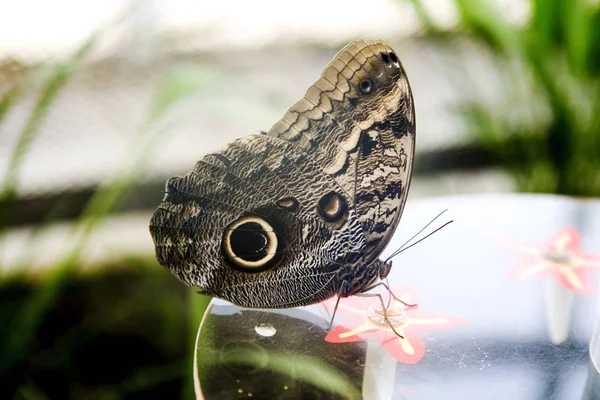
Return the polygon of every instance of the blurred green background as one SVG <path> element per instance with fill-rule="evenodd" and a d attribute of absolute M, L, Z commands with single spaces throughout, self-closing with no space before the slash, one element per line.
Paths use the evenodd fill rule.
<path fill-rule="evenodd" d="M 237 137 L 270 127 L 318 76 L 323 67 L 344 44 L 358 38 L 383 38 L 395 48 L 409 75 L 416 101 L 418 124 L 416 169 L 409 199 L 442 194 L 519 191 L 593 197 L 600 195 L 600 83 L 600 7 L 598 2 L 583 1 L 379 0 L 371 2 L 367 13 L 355 11 L 366 7 L 362 2 L 304 1 L 302 7 L 261 1 L 250 6 L 241 1 L 231 0 L 208 6 L 182 1 L 134 1 L 91 4 L 66 0 L 49 2 L 32 1 L 0 3 L 0 328 L 0 398 L 49 399 L 192 398 L 192 360 L 195 332 L 209 300 L 184 287 L 154 261 L 152 242 L 147 227 L 150 215 L 161 199 L 166 177 L 188 171 L 199 157 Z"/>

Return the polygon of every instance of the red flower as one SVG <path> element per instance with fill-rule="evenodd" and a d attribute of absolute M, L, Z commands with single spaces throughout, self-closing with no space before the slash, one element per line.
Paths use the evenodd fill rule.
<path fill-rule="evenodd" d="M 377 338 L 388 352 L 395 357 L 398 362 L 409 364 L 415 364 L 421 360 L 425 353 L 425 344 L 420 332 L 424 331 L 445 329 L 454 326 L 466 323 L 465 319 L 437 313 L 419 311 L 416 306 L 407 306 L 398 301 L 392 301 L 387 311 L 388 318 L 396 330 L 403 338 L 398 337 L 392 330 L 385 320 L 379 297 L 362 297 L 354 296 L 341 299 L 337 310 L 336 319 L 340 316 L 344 317 L 343 322 L 337 326 L 325 337 L 326 341 L 333 343 L 351 342 L 365 340 L 373 336 Z M 397 286 L 390 289 L 398 298 L 408 304 L 415 304 L 418 300 L 416 290 L 406 286 Z M 329 311 L 333 312 L 337 298 L 333 298 L 322 303 Z M 384 301 L 387 306 L 387 296 L 383 293 Z"/>
<path fill-rule="evenodd" d="M 510 278 L 519 279 L 536 276 L 551 275 L 564 286 L 579 295 L 589 295 L 593 293 L 594 289 L 592 273 L 592 269 L 600 269 L 600 255 L 586 254 L 580 249 L 580 235 L 574 227 L 566 227 L 557 231 L 546 244 L 531 244 L 506 240 L 499 242 L 502 246 L 527 256 L 524 261 L 510 268 L 507 274 Z"/>

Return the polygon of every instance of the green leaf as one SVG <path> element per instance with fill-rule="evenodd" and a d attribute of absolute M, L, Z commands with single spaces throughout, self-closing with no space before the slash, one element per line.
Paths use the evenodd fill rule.
<path fill-rule="evenodd" d="M 549 52 L 551 49 L 556 48 L 563 42 L 562 33 L 562 22 L 563 16 L 562 12 L 563 0 L 532 0 L 532 10 L 534 41 L 536 42 L 538 51 L 545 53 Z"/>
<path fill-rule="evenodd" d="M 523 50 L 523 40 L 517 29 L 510 25 L 494 7 L 487 0 L 456 0 L 456 4 L 463 24 L 476 33 L 479 38 L 484 40 L 489 46 L 498 51 L 506 53 Z"/>
<path fill-rule="evenodd" d="M 186 375 L 186 384 L 182 393 L 182 400 L 189 399 L 195 399 L 194 374 L 193 376 L 196 347 L 196 339 L 199 332 L 200 324 L 212 298 L 197 293 L 197 288 L 189 288 L 188 293 L 188 297 L 190 329 L 189 342 L 188 360 L 185 371 Z M 203 333 L 209 334 L 210 329 L 206 329 Z"/>
<path fill-rule="evenodd" d="M 589 30 L 588 45 L 586 59 L 587 67 L 591 74 L 597 78 L 600 73 L 600 6 L 591 12 L 588 28 Z"/>
<path fill-rule="evenodd" d="M 436 36 L 440 35 L 442 32 L 435 22 L 431 19 L 422 1 L 420 0 L 410 0 L 424 29 L 429 35 Z"/>
<path fill-rule="evenodd" d="M 151 106 L 150 113 L 147 120 L 148 124 L 153 123 L 159 119 L 169 111 L 173 105 L 185 98 L 196 93 L 201 89 L 213 82 L 217 74 L 215 70 L 207 67 L 194 65 L 185 65 L 177 67 L 169 72 L 158 89 L 153 105 Z"/>
<path fill-rule="evenodd" d="M 0 201 L 10 204 L 16 196 L 20 171 L 23 161 L 45 118 L 60 91 L 66 84 L 72 73 L 91 49 L 96 39 L 94 34 L 66 61 L 56 63 L 48 80 L 42 89 L 32 112 L 18 138 L 14 149 L 10 157 L 6 174 L 0 192 Z M 19 89 L 15 88 L 5 97 L 0 105 L 0 120 L 14 102 Z M 8 226 L 11 214 L 11 207 L 7 206 L 0 210 L 0 228 Z"/>
<path fill-rule="evenodd" d="M 590 23 L 590 18 L 587 5 L 585 0 L 569 0 L 564 6 L 563 25 L 567 55 L 573 69 L 576 74 L 585 72 L 586 63 L 587 59 Z"/>
<path fill-rule="evenodd" d="M 28 349 L 43 315 L 54 302 L 68 276 L 78 264 L 81 252 L 91 232 L 110 212 L 133 184 L 147 160 L 153 146 L 157 144 L 160 137 L 154 128 L 154 122 L 165 115 L 175 104 L 212 82 L 205 71 L 199 74 L 200 69 L 182 69 L 176 68 L 169 73 L 159 88 L 148 117 L 142 124 L 131 145 L 129 158 L 125 160 L 128 168 L 103 184 L 89 201 L 76 225 L 71 241 L 71 249 L 46 278 L 43 283 L 27 301 L 11 329 L 6 340 L 0 344 L 0 372 L 8 368 L 21 358 Z M 58 88 L 62 87 L 76 65 L 75 63 L 62 64 L 61 73 L 54 76 L 49 86 L 53 88 L 41 103 L 47 107 L 55 96 Z M 78 51 L 73 59 L 79 60 L 86 51 Z"/>
<path fill-rule="evenodd" d="M 497 78 L 502 88 L 492 104 L 485 104 L 479 96 L 474 96 L 474 100 L 464 104 L 463 116 L 475 138 L 497 157 L 498 163 L 513 175 L 520 190 L 527 191 L 559 193 L 569 195 L 600 195 L 600 140 L 597 135 L 600 128 L 600 80 L 600 3 L 593 4 L 586 0 L 531 0 L 532 20 L 529 27 L 511 26 L 491 4 L 490 0 L 455 0 L 459 12 L 461 27 L 472 34 L 469 39 L 483 43 L 493 57 L 491 66 L 497 66 Z M 522 90 L 532 96 L 512 96 Z M 459 91 L 465 94 L 466 88 L 456 85 Z M 452 41 L 448 40 L 446 49 L 452 49 Z M 477 93 L 479 88 L 473 85 L 472 92 Z M 532 111 L 528 116 L 520 110 Z"/>
<path fill-rule="evenodd" d="M 22 86 L 22 82 L 21 85 L 17 85 L 8 90 L 2 97 L 0 100 L 0 124 L 8 112 L 13 106 L 20 95 Z"/>

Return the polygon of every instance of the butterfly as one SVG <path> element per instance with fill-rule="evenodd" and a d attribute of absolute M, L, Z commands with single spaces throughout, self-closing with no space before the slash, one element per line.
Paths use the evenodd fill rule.
<path fill-rule="evenodd" d="M 394 50 L 382 41 L 357 40 L 344 47 L 325 68 L 321 76 L 269 131 L 249 135 L 233 141 L 219 151 L 202 157 L 190 173 L 167 180 L 163 201 L 151 218 L 150 229 L 159 263 L 187 285 L 199 287 L 200 293 L 226 300 L 243 307 L 256 308 L 284 308 L 314 304 L 334 296 L 346 297 L 367 292 L 389 275 L 392 262 L 378 259 L 398 225 L 408 195 L 415 149 L 415 117 L 414 102 L 406 73 Z"/>

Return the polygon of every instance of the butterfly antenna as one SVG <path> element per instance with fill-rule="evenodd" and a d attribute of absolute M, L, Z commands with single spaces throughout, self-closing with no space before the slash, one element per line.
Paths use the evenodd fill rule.
<path fill-rule="evenodd" d="M 405 246 L 409 243 L 416 237 L 419 235 L 433 223 L 437 219 L 448 210 L 445 209 L 436 216 L 427 224 L 420 230 L 404 243 L 400 247 L 400 248 L 392 253 L 385 261 L 386 263 L 394 257 L 404 251 L 410 248 L 424 240 L 433 234 L 437 232 L 454 221 L 450 220 L 430 233 L 424 237 L 406 247 Z"/>
<path fill-rule="evenodd" d="M 386 261 L 386 262 L 393 257 L 401 252 L 404 247 L 416 237 L 420 234 L 428 227 L 438 218 L 444 213 L 448 210 L 446 209 L 441 212 L 420 230 L 404 243 L 400 246 L 400 248 L 393 253 Z"/>

